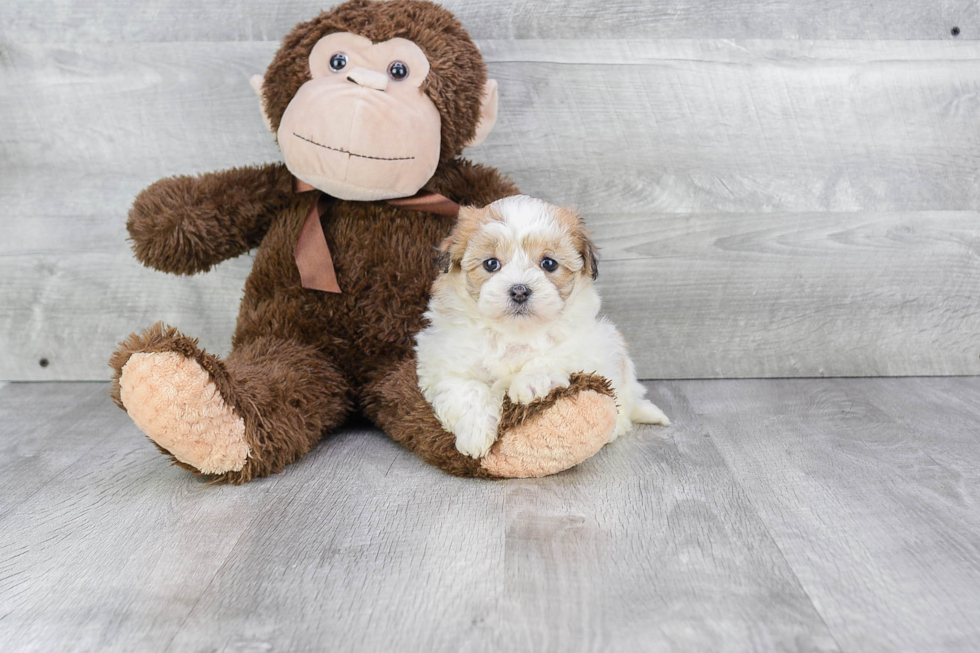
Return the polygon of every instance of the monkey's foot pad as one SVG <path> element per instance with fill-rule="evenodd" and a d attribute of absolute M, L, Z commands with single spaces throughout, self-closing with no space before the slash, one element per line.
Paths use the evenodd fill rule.
<path fill-rule="evenodd" d="M 495 476 L 514 478 L 529 478 L 546 476 L 573 467 L 597 453 L 609 440 L 615 428 L 617 411 L 613 397 L 606 393 L 590 389 L 557 399 L 545 410 L 524 422 L 508 428 L 481 463 L 482 468 Z"/>
<path fill-rule="evenodd" d="M 148 437 L 178 460 L 207 474 L 220 474 L 243 469 L 250 452 L 245 437 L 245 424 L 224 401 L 208 373 L 193 360 L 175 352 L 134 353 L 123 367 L 119 382 L 121 399 L 130 417 Z"/>

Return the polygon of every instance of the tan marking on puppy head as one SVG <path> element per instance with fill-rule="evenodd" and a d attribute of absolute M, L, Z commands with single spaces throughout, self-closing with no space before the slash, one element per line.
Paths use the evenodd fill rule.
<path fill-rule="evenodd" d="M 583 271 L 594 280 L 598 278 L 598 260 L 597 249 L 591 239 L 591 235 L 586 228 L 580 216 L 576 211 L 561 207 L 556 207 L 554 217 L 557 223 L 571 236 L 574 248 L 581 258 L 583 265 Z"/>
<path fill-rule="evenodd" d="M 490 206 L 482 208 L 470 207 L 461 207 L 457 224 L 451 234 L 441 243 L 438 260 L 440 271 L 446 274 L 462 273 L 466 291 L 474 299 L 478 298 L 482 285 L 493 275 L 483 267 L 483 262 L 489 258 L 499 258 L 502 267 L 509 258 L 512 251 L 512 244 L 498 234 L 491 233 L 483 228 L 488 224 L 501 221 L 501 217 Z"/>
<path fill-rule="evenodd" d="M 468 242 L 475 232 L 479 230 L 483 223 L 489 219 L 500 219 L 499 216 L 491 217 L 495 215 L 489 207 L 478 208 L 471 206 L 464 206 L 460 208 L 456 224 L 452 232 L 440 244 L 437 262 L 440 271 L 444 273 L 450 273 L 454 267 L 458 268 L 461 264 Z"/>
<path fill-rule="evenodd" d="M 438 263 L 442 272 L 435 288 L 454 288 L 457 293 L 468 296 L 481 306 L 481 312 L 549 320 L 561 313 L 563 304 L 575 291 L 579 283 L 589 284 L 596 276 L 595 248 L 580 218 L 575 212 L 526 197 L 503 199 L 483 208 L 468 207 L 461 209 L 458 222 L 451 235 L 442 242 Z M 511 302 L 509 288 L 517 287 L 514 283 L 529 287 L 530 302 Z M 491 258 L 500 262 L 496 270 L 488 271 L 484 265 Z M 553 269 L 548 259 L 558 264 Z"/>
<path fill-rule="evenodd" d="M 562 226 L 560 237 L 556 239 L 542 234 L 533 234 L 523 237 L 521 244 L 521 248 L 535 265 L 541 267 L 545 258 L 550 258 L 558 263 L 558 268 L 551 272 L 545 271 L 545 278 L 556 286 L 562 299 L 567 299 L 574 288 L 578 273 L 583 272 L 584 262 L 576 248 L 576 238 Z"/>

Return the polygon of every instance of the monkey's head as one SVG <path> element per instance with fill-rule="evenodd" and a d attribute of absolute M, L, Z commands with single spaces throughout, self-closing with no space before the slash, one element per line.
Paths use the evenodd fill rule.
<path fill-rule="evenodd" d="M 496 121 L 497 85 L 487 78 L 485 65 L 477 48 L 455 17 L 443 8 L 423 0 L 393 0 L 386 2 L 351 0 L 298 26 L 287 36 L 263 78 L 253 77 L 253 86 L 260 95 L 267 124 L 276 136 L 287 167 L 296 177 L 333 196 L 348 200 L 380 200 L 413 195 L 431 178 L 440 164 L 458 155 L 465 146 L 480 144 Z"/>

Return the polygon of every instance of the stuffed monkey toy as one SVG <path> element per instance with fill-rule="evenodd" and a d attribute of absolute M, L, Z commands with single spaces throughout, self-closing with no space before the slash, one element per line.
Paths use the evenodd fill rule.
<path fill-rule="evenodd" d="M 482 460 L 457 452 L 453 435 L 444 431 L 418 388 L 413 347 L 436 271 L 435 249 L 452 229 L 459 204 L 482 206 L 519 191 L 496 171 L 458 158 L 465 146 L 481 143 L 496 121 L 497 92 L 478 50 L 453 14 L 423 0 L 350 1 L 297 26 L 286 38 L 263 78 L 254 80 L 268 127 L 276 136 L 285 162 L 160 180 L 137 195 L 127 225 L 137 259 L 145 265 L 174 274 L 195 274 L 257 248 L 242 300 L 230 354 L 223 360 L 200 349 L 195 340 L 159 323 L 123 341 L 109 363 L 114 370 L 113 397 L 158 448 L 180 466 L 219 482 L 240 483 L 285 469 L 357 410 L 422 459 L 454 475 L 492 478 L 541 476 L 564 470 L 591 456 L 608 441 L 616 423 L 616 407 L 607 380 L 593 375 L 575 374 L 570 385 L 528 405 L 506 405 L 497 443 Z"/>

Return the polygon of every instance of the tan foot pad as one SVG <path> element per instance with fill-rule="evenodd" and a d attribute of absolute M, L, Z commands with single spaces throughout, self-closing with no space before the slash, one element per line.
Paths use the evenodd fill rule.
<path fill-rule="evenodd" d="M 221 474 L 242 469 L 250 452 L 244 439 L 245 427 L 243 420 L 225 403 L 207 372 L 193 360 L 174 352 L 134 353 L 122 369 L 120 380 L 120 397 L 130 417 L 145 434 L 181 462 L 192 466 L 206 474 Z"/>
<path fill-rule="evenodd" d="M 615 428 L 617 412 L 614 400 L 610 396 L 588 389 L 568 398 L 560 399 L 544 412 L 520 425 L 510 428 L 495 444 L 488 455 L 481 460 L 481 466 L 495 476 L 515 478 L 541 477 L 562 471 L 578 464 L 598 452 L 608 441 Z"/>

